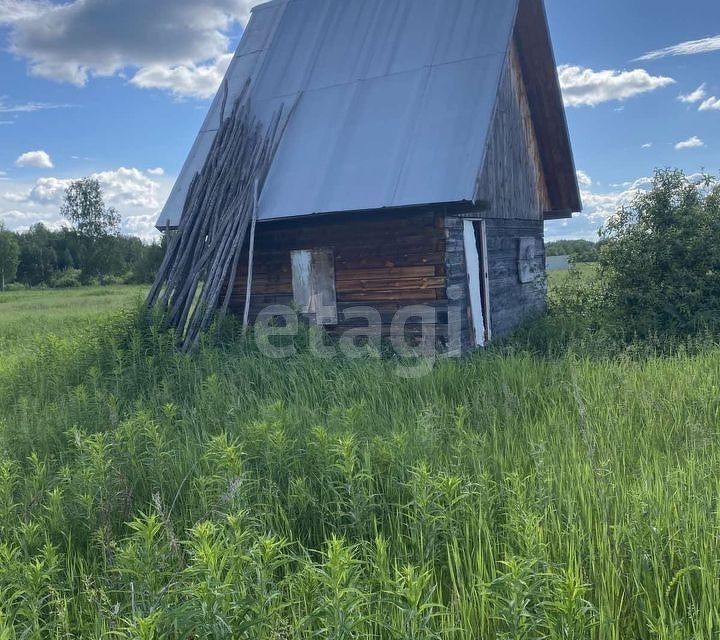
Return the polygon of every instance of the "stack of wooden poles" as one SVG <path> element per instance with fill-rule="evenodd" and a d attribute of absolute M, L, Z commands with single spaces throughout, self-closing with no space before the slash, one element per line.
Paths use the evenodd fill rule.
<path fill-rule="evenodd" d="M 203 168 L 192 180 L 177 232 L 172 238 L 147 301 L 148 307 L 160 309 L 168 326 L 176 329 L 180 340 L 178 345 L 185 351 L 192 350 L 198 343 L 202 334 L 214 320 L 226 315 L 242 251 L 249 229 L 254 233 L 258 196 L 262 189 L 290 114 L 283 119 L 283 108 L 278 110 L 266 128 L 252 116 L 247 83 L 228 118 L 221 117 L 221 124 Z M 226 84 L 222 111 L 224 115 L 227 96 Z"/>

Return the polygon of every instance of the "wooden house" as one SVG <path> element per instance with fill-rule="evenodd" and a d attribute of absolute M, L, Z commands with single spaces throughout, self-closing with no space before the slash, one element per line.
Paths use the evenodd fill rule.
<path fill-rule="evenodd" d="M 310 320 L 339 332 L 356 324 L 353 309 L 367 305 L 377 310 L 384 330 L 399 310 L 412 304 L 436 309 L 437 336 L 459 335 L 463 351 L 513 331 L 525 318 L 544 309 L 544 222 L 580 212 L 581 202 L 543 0 L 273 0 L 255 8 L 220 90 L 157 224 L 160 229 L 177 227 L 194 177 L 201 171 L 233 98 L 246 89 L 254 116 L 263 123 L 283 104 L 290 115 L 257 202 L 257 228 L 254 234 L 250 316 L 254 318 L 267 304 L 297 304 Z M 230 308 L 242 314 L 247 288 L 248 240 L 231 284 Z M 447 313 L 452 305 L 462 313 Z"/>

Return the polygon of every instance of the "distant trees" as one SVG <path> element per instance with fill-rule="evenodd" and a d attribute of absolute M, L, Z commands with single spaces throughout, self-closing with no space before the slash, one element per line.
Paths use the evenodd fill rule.
<path fill-rule="evenodd" d="M 117 211 L 105 204 L 101 187 L 97 180 L 86 178 L 72 183 L 66 191 L 61 214 L 74 225 L 54 231 L 38 223 L 25 232 L 19 233 L 0 230 L 0 285 L 3 279 L 8 284 L 15 280 L 20 285 L 28 286 L 69 287 L 83 284 L 117 282 L 140 284 L 152 282 L 164 255 L 164 244 L 145 244 L 138 238 L 120 235 L 120 217 Z"/>
<path fill-rule="evenodd" d="M 7 283 L 13 282 L 16 276 L 20 250 L 16 237 L 11 233 L 6 231 L 2 223 L 0 223 L 0 290 L 4 291 Z"/>
<path fill-rule="evenodd" d="M 551 242 L 547 244 L 546 251 L 548 256 L 569 256 L 577 263 L 591 263 L 599 261 L 599 244 L 586 240 L 561 240 L 559 241 Z"/>
<path fill-rule="evenodd" d="M 19 248 L 15 281 L 19 285 L 27 286 L 70 287 L 97 282 L 97 264 L 85 265 L 83 261 L 87 254 L 82 245 L 82 240 L 73 229 L 65 228 L 54 231 L 39 223 L 23 233 L 5 232 Z M 114 256 L 104 274 L 105 284 L 119 282 L 137 284 L 149 283 L 153 281 L 155 273 L 164 256 L 164 243 L 145 244 L 138 238 L 119 235 L 109 237 L 104 247 Z M 6 269 L 6 283 L 10 285 L 13 281 Z M 2 236 L 0 236 L 0 253 L 2 250 Z"/>
<path fill-rule="evenodd" d="M 117 252 L 117 243 L 112 241 L 119 236 L 121 217 L 114 208 L 105 206 L 102 188 L 98 180 L 91 178 L 84 178 L 71 183 L 66 190 L 60 214 L 72 223 L 79 242 L 83 277 L 87 281 L 94 277 L 98 277 L 102 283 L 105 275 L 113 270 L 121 260 Z"/>
<path fill-rule="evenodd" d="M 30 286 L 36 286 L 43 283 L 47 284 L 55 271 L 60 270 L 58 265 L 57 252 L 61 244 L 51 231 L 41 224 L 36 224 L 27 233 L 17 237 L 21 248 L 17 276 L 18 280 Z"/>

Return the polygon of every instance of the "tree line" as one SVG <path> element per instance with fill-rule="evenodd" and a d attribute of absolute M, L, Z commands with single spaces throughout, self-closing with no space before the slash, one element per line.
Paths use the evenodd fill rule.
<path fill-rule="evenodd" d="M 106 206 L 99 181 L 91 178 L 84 178 L 70 184 L 66 191 L 60 214 L 72 224 L 53 231 L 40 222 L 24 232 L 11 232 L 0 225 L 0 289 L 46 286 L 60 288 L 96 284 L 140 284 L 152 282 L 163 257 L 164 247 L 162 243 L 145 244 L 139 238 L 121 235 L 120 230 L 120 216 L 114 208 Z"/>
<path fill-rule="evenodd" d="M 600 257 L 601 242 L 594 242 L 586 240 L 561 240 L 547 243 L 546 252 L 547 256 L 569 256 L 573 259 L 575 263 L 594 263 L 599 261 Z"/>

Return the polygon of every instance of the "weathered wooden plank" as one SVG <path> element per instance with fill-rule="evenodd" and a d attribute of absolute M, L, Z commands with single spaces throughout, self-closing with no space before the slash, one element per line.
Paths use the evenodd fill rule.
<path fill-rule="evenodd" d="M 530 110 L 524 81 L 516 50 L 513 46 L 504 70 L 494 118 L 488 144 L 485 163 L 477 185 L 477 197 L 490 203 L 490 209 L 483 213 L 483 217 L 503 219 L 542 219 L 549 202 L 543 166 L 532 116 Z"/>
<path fill-rule="evenodd" d="M 411 289 L 407 290 L 381 290 L 344 293 L 338 292 L 338 302 L 348 302 L 352 301 L 365 302 L 374 302 L 399 300 L 412 304 L 415 302 L 421 302 L 429 300 L 436 300 L 441 298 L 441 289 Z"/>
<path fill-rule="evenodd" d="M 338 279 L 336 282 L 338 291 L 349 292 L 375 290 L 390 290 L 397 289 L 401 290 L 416 289 L 430 289 L 434 288 L 439 289 L 444 288 L 446 280 L 444 276 L 437 277 L 407 278 L 365 279 L 360 278 Z"/>
<path fill-rule="evenodd" d="M 578 212 L 581 208 L 581 201 L 578 191 L 572 152 L 558 76 L 552 55 L 538 55 L 538 51 L 553 51 L 543 3 L 522 1 L 519 8 L 514 39 L 516 51 L 527 93 L 528 103 L 534 117 L 534 122 L 539 138 L 544 141 L 539 151 L 547 181 L 549 201 L 553 204 L 545 209 L 561 209 L 568 208 Z"/>

